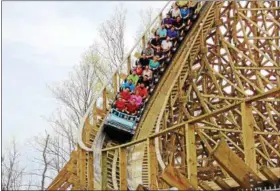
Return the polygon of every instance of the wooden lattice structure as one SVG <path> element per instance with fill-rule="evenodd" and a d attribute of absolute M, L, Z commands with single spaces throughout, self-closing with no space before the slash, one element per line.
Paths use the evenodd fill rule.
<path fill-rule="evenodd" d="M 102 90 L 103 108 L 97 108 L 95 103 L 81 125 L 82 129 L 78 149 L 72 153 L 71 158 L 49 187 L 49 190 L 63 190 L 68 188 L 93 190 L 94 189 L 110 190 L 114 189 L 127 190 L 127 188 L 140 190 L 153 189 L 167 189 L 171 187 L 175 187 L 181 190 L 194 189 L 213 190 L 228 190 L 234 188 L 250 188 L 264 184 L 278 184 L 280 179 L 280 1 L 213 1 L 203 3 L 198 21 L 194 25 L 175 56 L 173 63 L 164 74 L 140 122 L 137 133 L 132 142 L 122 145 L 106 140 L 102 144 L 101 158 L 94 154 L 95 148 L 91 149 L 95 139 L 102 129 L 102 123 L 109 107 L 108 103 L 117 92 L 121 80 L 126 74 L 117 72 L 112 76 L 113 88 L 106 87 Z M 129 70 L 131 67 L 131 62 L 134 52 L 130 51 L 125 64 Z M 139 42 L 145 44 L 146 40 L 145 33 Z M 162 12 L 157 18 L 162 19 Z M 94 177 L 95 173 L 102 178 Z M 94 163 L 95 159 L 101 162 Z M 102 170 L 99 174 L 96 169 Z"/>

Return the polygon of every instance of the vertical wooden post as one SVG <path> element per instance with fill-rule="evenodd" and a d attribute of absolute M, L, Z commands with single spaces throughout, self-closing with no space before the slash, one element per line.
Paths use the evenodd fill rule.
<path fill-rule="evenodd" d="M 107 105 L 107 100 L 106 91 L 106 87 L 104 88 L 102 94 L 103 92 L 103 112 L 106 113 Z"/>
<path fill-rule="evenodd" d="M 156 157 L 155 146 L 154 139 L 151 139 L 147 138 L 147 146 L 148 164 L 148 169 L 149 185 L 151 190 L 157 190 L 157 184 L 156 186 L 157 179 L 157 175 L 156 177 L 157 171 L 157 161 Z"/>
<path fill-rule="evenodd" d="M 145 33 L 142 37 L 142 49 L 144 49 L 146 44 L 146 35 Z"/>
<path fill-rule="evenodd" d="M 131 66 L 131 56 L 129 55 L 127 59 L 127 74 L 129 75 L 132 67 Z"/>
<path fill-rule="evenodd" d="M 251 104 L 249 104 L 244 102 L 242 103 L 241 103 L 242 123 L 242 130 L 244 147 L 245 161 L 246 164 L 255 172 L 257 172 L 256 153 L 255 149 L 254 130 L 254 122 L 253 117 Z"/>
<path fill-rule="evenodd" d="M 86 187 L 86 154 L 84 150 L 80 149 L 79 154 L 79 166 L 80 176 L 79 174 L 80 181 L 80 185 L 82 189 L 85 189 Z"/>
<path fill-rule="evenodd" d="M 101 178 L 101 190 L 107 190 L 107 152 L 102 152 L 101 163 L 102 170 L 100 171 L 102 172 L 101 175 L 102 173 Z"/>
<path fill-rule="evenodd" d="M 95 101 L 93 108 L 93 120 L 96 121 L 97 121 L 97 108 L 96 103 Z"/>
<path fill-rule="evenodd" d="M 185 131 L 186 147 L 186 151 L 187 167 L 188 165 L 187 170 L 188 178 L 192 186 L 194 186 L 194 189 L 198 189 L 197 169 L 197 158 L 195 140 L 195 132 L 194 125 L 192 124 L 186 124 L 185 127 Z"/>
<path fill-rule="evenodd" d="M 93 152 L 89 152 L 88 155 L 88 190 L 94 190 L 94 173 L 93 168 L 94 170 L 93 164 L 94 166 L 93 159 Z"/>
<path fill-rule="evenodd" d="M 163 18 L 162 11 L 159 15 L 159 25 L 161 25 Z"/>
<path fill-rule="evenodd" d="M 113 80 L 114 94 L 116 95 L 118 91 L 118 85 L 117 74 L 119 73 L 115 72 L 114 75 Z"/>
<path fill-rule="evenodd" d="M 124 148 L 119 148 L 119 157 L 120 163 L 119 161 L 120 177 L 120 190 L 127 190 L 127 168 L 126 170 L 127 164 L 127 158 L 126 149 Z"/>
<path fill-rule="evenodd" d="M 169 111 L 169 117 L 171 118 L 171 122 L 173 125 L 174 119 L 173 111 L 172 100 L 172 96 L 170 96 L 168 102 L 169 100 L 169 105 L 170 111 L 169 109 L 170 113 Z"/>

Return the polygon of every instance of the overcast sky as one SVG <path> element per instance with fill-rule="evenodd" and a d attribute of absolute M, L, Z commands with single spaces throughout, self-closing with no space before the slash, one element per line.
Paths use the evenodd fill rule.
<path fill-rule="evenodd" d="M 115 8 L 119 2 L 109 1 L 105 2 L 91 1 L 78 2 L 72 1 L 62 1 L 58 2 L 46 1 L 39 2 L 31 1 L 15 1 L 11 2 L 5 1 L 2 4 L 2 113 L 2 148 L 7 146 L 13 135 L 21 146 L 22 152 L 28 155 L 28 150 L 24 146 L 28 140 L 38 134 L 44 133 L 45 129 L 51 129 L 47 122 L 41 116 L 49 117 L 58 106 L 46 85 L 51 85 L 67 79 L 74 66 L 80 62 L 81 56 L 92 43 L 97 36 L 97 32 L 98 26 L 112 15 Z M 140 18 L 139 13 L 142 8 L 144 10 L 151 6 L 157 12 L 167 3 L 166 1 L 146 2 L 135 1 L 133 2 L 122 2 L 127 10 L 126 29 L 125 41 L 128 48 L 132 47 L 135 41 L 134 38 L 139 27 Z"/>

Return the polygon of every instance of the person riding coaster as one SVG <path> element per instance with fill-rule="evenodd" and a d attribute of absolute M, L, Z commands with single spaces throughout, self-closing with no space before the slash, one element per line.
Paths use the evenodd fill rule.
<path fill-rule="evenodd" d="M 124 80 L 124 84 L 120 87 L 120 91 L 117 95 L 114 104 L 112 104 L 112 108 L 104 123 L 105 127 L 104 129 L 118 140 L 121 139 L 121 134 L 125 132 L 127 133 L 124 138 L 125 141 L 132 138 L 136 130 L 137 124 L 140 120 L 146 106 L 148 99 L 153 92 L 164 71 L 171 62 L 182 41 L 187 34 L 194 20 L 197 19 L 199 13 L 197 9 L 199 3 L 190 4 L 189 2 L 186 7 L 179 7 L 187 10 L 188 16 L 186 23 L 183 21 L 184 15 L 180 10 L 180 15 L 177 7 L 175 5 L 172 13 L 171 11 L 172 19 L 169 14 L 162 22 L 161 28 L 156 31 L 157 36 L 149 42 L 146 48 L 142 52 L 141 56 L 135 65 L 140 64 L 130 71 L 130 75 Z M 114 128 L 119 130 L 115 131 L 114 132 Z M 175 30 L 177 33 L 175 36 Z M 140 99 L 142 99 L 139 105 Z M 130 135 L 127 138 L 126 135 Z"/>

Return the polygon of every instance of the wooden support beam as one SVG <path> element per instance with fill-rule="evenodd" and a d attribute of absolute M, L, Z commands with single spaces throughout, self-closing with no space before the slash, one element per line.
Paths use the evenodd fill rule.
<path fill-rule="evenodd" d="M 56 190 L 60 188 L 70 176 L 71 174 L 69 172 L 65 172 L 67 173 L 63 174 L 63 176 L 57 176 L 58 179 L 57 180 L 52 182 L 52 184 L 46 189 L 49 190 Z"/>
<path fill-rule="evenodd" d="M 130 54 L 127 58 L 127 75 L 129 75 L 132 67 L 131 64 L 131 57 Z"/>
<path fill-rule="evenodd" d="M 149 186 L 151 190 L 155 190 L 158 189 L 156 184 L 157 182 L 157 159 L 155 150 L 155 146 L 154 139 L 147 139 L 147 148 L 148 162 L 148 166 L 149 182 Z"/>
<path fill-rule="evenodd" d="M 93 112 L 92 113 L 94 122 L 95 121 L 97 121 L 97 108 L 96 101 L 93 106 Z"/>
<path fill-rule="evenodd" d="M 103 112 L 106 112 L 107 106 L 107 101 L 106 88 L 104 88 L 102 92 L 103 96 L 102 95 L 103 101 Z"/>
<path fill-rule="evenodd" d="M 115 72 L 113 78 L 113 82 L 114 92 L 115 96 L 118 92 L 118 74 L 119 73 Z"/>
<path fill-rule="evenodd" d="M 241 103 L 242 123 L 242 130 L 244 149 L 245 159 L 245 163 L 255 172 L 257 172 L 256 153 L 255 148 L 254 129 L 254 119 L 253 117 L 251 104 L 248 104 L 244 102 L 242 103 Z"/>
<path fill-rule="evenodd" d="M 161 178 L 169 185 L 178 188 L 180 190 L 190 190 L 194 189 L 194 186 L 192 186 L 188 179 L 183 175 L 179 172 L 179 170 L 170 165 L 168 165 L 165 169 L 161 175 Z"/>
<path fill-rule="evenodd" d="M 232 151 L 226 143 L 224 139 L 222 139 L 219 143 L 211 153 L 211 154 L 218 163 L 227 172 L 241 187 L 246 188 L 251 188 L 250 181 L 251 183 L 251 176 L 254 180 L 258 181 L 262 180 L 255 174 L 253 170 L 251 170 L 239 156 Z"/>
<path fill-rule="evenodd" d="M 90 152 L 87 154 L 89 155 L 88 158 L 88 190 L 94 190 L 94 172 L 93 168 L 94 170 L 93 154 L 94 153 Z"/>
<path fill-rule="evenodd" d="M 157 133 L 154 133 L 149 136 L 149 138 L 154 138 L 166 133 L 171 132 L 179 128 L 180 128 L 187 123 L 193 123 L 200 122 L 205 119 L 215 116 L 219 114 L 236 108 L 239 107 L 242 102 L 243 101 L 237 101 L 236 103 L 225 106 L 223 108 L 219 109 L 216 110 L 210 113 L 200 115 L 200 116 L 193 118 L 185 122 L 179 123 Z M 269 91 L 253 97 L 249 98 L 244 101 L 247 103 L 249 103 L 260 100 L 266 97 L 276 95 L 274 94 L 280 93 L 280 87 L 276 88 L 275 88 Z M 146 137 L 144 138 L 138 139 L 121 145 L 102 149 L 102 151 L 107 151 L 116 149 L 120 147 L 126 147 L 143 142 L 145 142 L 147 138 Z"/>
<path fill-rule="evenodd" d="M 142 185 L 140 184 L 139 184 L 136 189 L 138 191 L 148 191 L 148 189 Z"/>
<path fill-rule="evenodd" d="M 275 184 L 280 182 L 280 178 L 279 180 L 278 178 L 270 169 L 265 166 L 263 166 L 259 169 L 260 171 L 267 179 L 270 183 Z"/>
<path fill-rule="evenodd" d="M 126 149 L 124 148 L 119 148 L 119 165 L 120 181 L 120 190 L 127 190 L 127 156 Z"/>
<path fill-rule="evenodd" d="M 220 177 L 215 177 L 214 182 L 223 190 L 229 190 L 232 188 Z"/>
<path fill-rule="evenodd" d="M 61 170 L 54 180 L 52 182 L 47 189 L 48 190 L 57 190 L 62 184 L 65 180 L 70 177 L 70 174 L 76 171 L 76 168 L 73 167 L 74 164 L 72 163 L 76 162 L 78 154 L 77 151 L 73 151 L 70 156 L 70 160 L 67 163 Z M 70 169 L 72 170 L 69 170 Z"/>
<path fill-rule="evenodd" d="M 79 149 L 79 156 L 78 161 L 79 173 L 80 171 L 79 175 L 81 188 L 84 189 L 86 188 L 86 151 L 85 151 L 81 149 Z"/>
<path fill-rule="evenodd" d="M 144 49 L 146 44 L 146 35 L 145 33 L 142 37 L 142 49 Z"/>
<path fill-rule="evenodd" d="M 205 182 L 203 181 L 199 183 L 199 186 L 204 190 L 208 190 L 206 191 L 210 190 L 214 190 Z"/>
<path fill-rule="evenodd" d="M 103 109 L 96 108 L 96 115 L 103 117 L 107 116 L 106 115 L 106 110 L 105 113 Z"/>
<path fill-rule="evenodd" d="M 73 185 L 72 190 L 76 190 L 74 189 L 75 187 L 77 191 L 77 189 L 83 189 L 80 185 L 79 179 L 78 176 L 77 176 L 73 174 L 69 177 L 68 182 Z"/>
<path fill-rule="evenodd" d="M 162 12 L 159 14 L 159 25 L 161 25 L 163 17 Z"/>
<path fill-rule="evenodd" d="M 103 150 L 101 160 L 101 166 L 102 168 L 101 173 L 102 171 L 101 175 L 102 173 L 101 178 L 101 190 L 107 190 L 107 152 L 104 152 Z"/>
<path fill-rule="evenodd" d="M 61 190 L 66 190 L 71 184 L 67 182 L 66 182 L 58 189 Z"/>
<path fill-rule="evenodd" d="M 197 156 L 196 152 L 195 135 L 195 129 L 193 124 L 187 124 L 185 125 L 185 129 L 186 137 L 185 135 L 186 141 L 186 153 L 187 171 L 188 179 L 190 182 L 194 187 L 194 189 L 196 189 L 198 188 L 197 169 Z"/>

